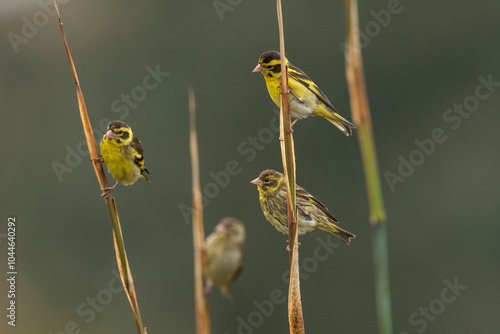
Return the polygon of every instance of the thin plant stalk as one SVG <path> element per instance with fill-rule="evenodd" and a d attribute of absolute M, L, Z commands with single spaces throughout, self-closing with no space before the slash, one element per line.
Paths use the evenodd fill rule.
<path fill-rule="evenodd" d="M 279 31 L 281 63 L 280 129 L 281 149 L 283 165 L 287 188 L 287 209 L 289 233 L 289 244 L 290 252 L 289 256 L 290 266 L 290 277 L 288 301 L 288 309 L 290 333 L 297 334 L 305 333 L 301 300 L 299 269 L 298 263 L 299 257 L 298 246 L 296 193 L 295 184 L 295 156 L 288 97 L 289 92 L 288 81 L 288 68 L 286 64 L 283 22 L 281 1 L 277 0 L 277 11 Z"/>
<path fill-rule="evenodd" d="M 112 224 L 115 249 L 118 267 L 123 286 L 132 308 L 135 323 L 138 334 L 147 334 L 146 328 L 143 327 L 133 280 L 126 254 L 121 227 L 118 215 L 115 198 L 111 195 L 104 198 L 105 200 Z M 75 67 L 67 42 L 56 1 L 53 2 L 57 11 L 61 33 L 75 83 L 77 96 L 81 118 L 88 147 L 91 160 L 101 189 L 108 188 L 108 183 L 102 165 L 93 132 L 83 95 Z"/>
<path fill-rule="evenodd" d="M 383 197 L 370 112 L 364 76 L 361 49 L 359 35 L 359 25 L 357 0 L 346 0 L 347 31 L 345 53 L 346 51 L 346 75 L 349 88 L 351 106 L 353 117 L 357 130 L 366 181 L 370 212 L 370 221 L 372 228 L 372 239 L 374 266 L 376 304 L 379 334 L 392 334 L 392 323 L 387 244 L 386 223 L 386 215 L 383 201 Z"/>
<path fill-rule="evenodd" d="M 189 91 L 190 131 L 190 149 L 192 168 L 193 196 L 193 203 L 192 207 L 193 217 L 193 235 L 194 257 L 195 310 L 196 320 L 196 334 L 210 334 L 210 323 L 209 310 L 206 301 L 203 286 L 203 277 L 205 270 L 205 243 L 203 221 L 203 210 L 199 172 L 199 160 L 197 136 L 196 123 L 196 111 L 194 90 L 190 88 Z"/>

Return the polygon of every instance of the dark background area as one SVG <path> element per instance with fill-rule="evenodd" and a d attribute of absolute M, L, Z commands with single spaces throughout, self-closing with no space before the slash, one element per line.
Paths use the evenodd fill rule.
<path fill-rule="evenodd" d="M 214 333 L 287 333 L 287 303 L 268 306 L 273 291 L 288 292 L 282 277 L 288 268 L 287 237 L 277 232 L 262 216 L 256 188 L 249 183 L 265 168 L 282 169 L 278 137 L 268 126 L 276 116 L 261 74 L 251 74 L 262 52 L 279 48 L 275 1 L 238 1 L 220 18 L 210 1 L 79 1 L 59 5 L 97 140 L 109 120 L 122 118 L 142 141 L 152 184 L 140 180 L 131 187 L 120 186 L 114 191 L 144 324 L 150 333 L 194 333 L 192 230 L 178 207 L 191 204 L 191 175 L 188 140 L 188 85 L 195 87 L 202 187 L 209 198 L 204 213 L 207 235 L 224 215 L 237 217 L 247 225 L 246 268 L 231 289 L 235 300 L 233 304 L 214 290 L 208 297 Z M 394 14 L 381 25 L 374 17 L 388 6 L 388 1 L 360 1 L 361 30 L 366 36 L 363 57 L 387 212 L 394 333 L 496 333 L 500 324 L 499 197 L 499 124 L 500 84 L 479 88 L 482 99 L 475 98 L 481 80 L 500 82 L 499 1 L 445 1 L 401 1 L 398 14 Z M 38 1 L 5 1 L 0 4 L 0 92 L 2 157 L 0 259 L 6 277 L 6 226 L 9 215 L 17 218 L 17 327 L 6 325 L 7 281 L 0 279 L 1 333 L 72 333 L 72 321 L 82 333 L 135 333 L 131 309 L 112 272 L 117 269 L 110 220 L 85 146 L 74 86 L 56 18 L 45 13 Z M 330 237 L 319 231 L 301 237 L 302 291 L 305 326 L 308 333 L 376 333 L 371 235 L 364 178 L 357 136 L 348 138 L 322 118 L 308 118 L 294 126 L 298 183 L 322 201 L 348 230 L 358 235 L 349 247 L 341 244 L 329 255 L 322 246 Z M 322 88 L 342 116 L 351 119 L 343 53 L 340 47 L 346 37 L 343 1 L 285 1 L 283 5 L 287 56 Z M 150 91 L 140 88 L 147 73 L 156 67 L 170 74 Z M 220 175 L 233 160 L 241 167 L 228 183 L 213 187 L 213 173 Z M 398 174 L 402 159 L 418 164 L 391 187 L 383 174 Z M 428 144 L 435 129 L 442 129 L 443 143 Z M 137 106 L 126 107 L 121 94 L 136 96 Z M 452 109 L 464 102 L 471 111 L 461 116 Z M 467 286 L 466 290 L 447 291 L 447 282 Z M 250 153 L 250 137 L 257 137 L 259 146 Z M 13 33 L 26 40 L 13 48 Z M 37 19 L 36 32 L 22 27 Z M 237 330 L 242 320 L 253 328 Z M 427 142 L 425 155 L 416 142 Z M 53 166 L 67 168 L 58 175 Z M 268 305 L 263 312 L 255 305 Z M 95 310 L 88 304 L 95 298 Z"/>

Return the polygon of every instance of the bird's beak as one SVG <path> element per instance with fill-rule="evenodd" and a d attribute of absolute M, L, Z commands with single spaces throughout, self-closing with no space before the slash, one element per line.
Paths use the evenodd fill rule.
<path fill-rule="evenodd" d="M 261 64 L 258 64 L 254 69 L 252 72 L 252 73 L 256 72 L 260 72 L 264 73 L 266 71 L 264 67 L 261 66 Z"/>
<path fill-rule="evenodd" d="M 105 137 L 109 139 L 113 139 L 115 138 L 115 134 L 112 130 L 108 130 L 106 134 L 105 133 Z"/>
<path fill-rule="evenodd" d="M 255 179 L 249 182 L 260 187 L 263 185 L 262 181 L 258 178 Z"/>
<path fill-rule="evenodd" d="M 224 226 L 221 224 L 220 224 L 215 227 L 215 231 L 220 234 L 225 234 L 226 230 Z"/>

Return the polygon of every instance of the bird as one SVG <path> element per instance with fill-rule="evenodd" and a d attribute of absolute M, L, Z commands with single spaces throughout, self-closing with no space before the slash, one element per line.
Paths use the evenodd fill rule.
<path fill-rule="evenodd" d="M 239 276 L 243 267 L 245 234 L 245 228 L 242 222 L 235 218 L 229 217 L 225 217 L 219 223 L 211 234 L 206 239 L 205 243 L 206 267 L 205 292 L 208 293 L 214 284 L 219 286 L 221 293 L 227 298 L 232 299 L 229 287 Z"/>
<path fill-rule="evenodd" d="M 139 139 L 134 135 L 130 126 L 119 120 L 114 120 L 108 124 L 107 131 L 104 135 L 100 143 L 101 156 L 101 160 L 107 165 L 108 171 L 117 182 L 113 187 L 102 189 L 104 192 L 102 196 L 108 196 L 116 187 L 120 182 L 127 186 L 133 184 L 141 177 L 150 182 L 148 178 L 144 175 L 144 172 L 150 174 L 144 163 L 143 147 Z"/>
<path fill-rule="evenodd" d="M 352 135 L 352 129 L 356 129 L 355 125 L 339 115 L 327 97 L 307 75 L 307 74 L 297 67 L 291 64 L 287 58 L 286 63 L 288 70 L 288 84 L 290 92 L 289 97 L 289 105 L 291 116 L 296 118 L 292 124 L 292 126 L 300 119 L 312 116 L 319 116 L 325 118 L 338 128 L 347 136 Z M 276 51 L 267 51 L 260 56 L 258 64 L 252 72 L 261 72 L 264 76 L 268 91 L 271 98 L 278 107 L 280 107 L 281 65 L 280 53 Z"/>
<path fill-rule="evenodd" d="M 261 172 L 258 178 L 251 181 L 251 183 L 258 186 L 260 204 L 263 212 L 267 220 L 280 232 L 288 235 L 287 196 L 286 181 L 283 174 L 272 169 L 268 169 Z M 326 231 L 334 235 L 348 245 L 355 235 L 337 226 L 338 221 L 322 203 L 300 186 L 296 185 L 297 223 L 297 233 L 301 235 L 314 230 Z"/>

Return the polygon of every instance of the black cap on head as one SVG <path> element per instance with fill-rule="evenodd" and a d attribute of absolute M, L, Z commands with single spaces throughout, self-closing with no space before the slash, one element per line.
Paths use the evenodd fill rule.
<path fill-rule="evenodd" d="M 260 56 L 262 63 L 268 63 L 273 60 L 279 60 L 280 58 L 280 53 L 276 51 L 267 51 Z"/>
<path fill-rule="evenodd" d="M 107 130 L 112 130 L 116 128 L 129 127 L 127 124 L 119 120 L 115 120 L 111 122 L 110 122 L 107 128 L 109 129 Z"/>

